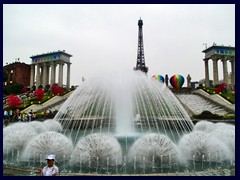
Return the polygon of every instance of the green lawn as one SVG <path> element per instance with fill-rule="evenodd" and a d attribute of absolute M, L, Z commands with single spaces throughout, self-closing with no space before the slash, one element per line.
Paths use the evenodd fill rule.
<path fill-rule="evenodd" d="M 230 91 L 224 92 L 217 93 L 225 99 L 234 104 L 235 104 L 235 90 L 234 92 L 229 90 Z M 211 95 L 214 94 L 216 94 L 214 90 L 214 88 L 203 88 L 204 91 Z"/>

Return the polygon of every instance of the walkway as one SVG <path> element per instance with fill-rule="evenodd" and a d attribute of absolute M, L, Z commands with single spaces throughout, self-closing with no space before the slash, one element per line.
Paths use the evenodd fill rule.
<path fill-rule="evenodd" d="M 170 173 L 163 173 L 145 174 L 110 174 L 84 173 L 68 173 L 60 172 L 60 176 L 235 176 L 235 167 L 233 167 L 229 169 L 215 169 L 203 171 L 186 172 Z M 38 173 L 36 169 L 26 169 L 13 167 L 5 166 L 4 164 L 3 171 L 3 176 L 38 176 Z"/>
<path fill-rule="evenodd" d="M 204 98 L 197 94 L 175 94 L 182 103 L 183 104 L 189 108 L 193 114 L 200 114 L 204 111 L 209 111 L 214 114 L 218 114 L 223 115 L 228 113 L 224 108 L 212 102 L 207 99 Z"/>
<path fill-rule="evenodd" d="M 226 100 L 224 98 L 217 94 L 211 95 L 200 89 L 196 90 L 194 90 L 193 93 L 198 94 L 204 97 L 217 104 L 221 106 L 222 106 L 230 111 L 236 112 L 235 111 L 235 104 L 233 104 Z"/>

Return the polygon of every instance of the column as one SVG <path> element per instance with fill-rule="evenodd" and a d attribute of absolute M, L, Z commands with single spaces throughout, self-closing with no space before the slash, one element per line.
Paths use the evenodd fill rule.
<path fill-rule="evenodd" d="M 40 84 L 41 77 L 40 70 L 40 64 L 37 64 L 37 72 L 36 85 L 36 89 Z"/>
<path fill-rule="evenodd" d="M 55 83 L 56 75 L 56 63 L 53 61 L 52 60 L 51 67 L 51 85 L 55 84 L 56 82 Z"/>
<path fill-rule="evenodd" d="M 50 67 L 48 63 L 47 65 L 46 74 L 47 72 L 46 78 L 47 76 L 46 80 L 46 84 L 49 84 L 49 69 Z"/>
<path fill-rule="evenodd" d="M 40 66 L 41 71 L 40 76 L 40 85 L 43 85 L 43 64 L 41 62 L 41 68 Z"/>
<path fill-rule="evenodd" d="M 67 63 L 67 88 L 70 88 L 70 67 L 71 63 Z"/>
<path fill-rule="evenodd" d="M 43 63 L 43 74 L 42 78 L 43 76 L 43 82 L 42 80 L 43 89 L 46 85 L 47 79 L 47 63 Z"/>
<path fill-rule="evenodd" d="M 34 84 L 35 76 L 35 65 L 33 64 L 31 64 L 31 70 L 30 83 L 30 88 L 32 88 Z"/>
<path fill-rule="evenodd" d="M 209 69 L 208 60 L 210 60 L 206 58 L 205 60 L 204 58 L 205 68 L 205 87 L 210 87 L 209 76 Z"/>
<path fill-rule="evenodd" d="M 213 59 L 212 57 L 213 65 L 213 82 L 214 86 L 218 84 L 219 84 L 218 73 L 218 63 L 217 65 L 218 58 L 214 57 Z"/>
<path fill-rule="evenodd" d="M 231 73 L 232 71 L 231 81 L 232 87 L 235 87 L 235 57 L 232 57 L 230 61 L 231 63 Z"/>
<path fill-rule="evenodd" d="M 222 61 L 223 71 L 223 82 L 227 84 L 228 85 L 229 84 L 228 81 L 228 77 L 227 62 L 227 56 L 225 56 L 220 60 Z"/>
<path fill-rule="evenodd" d="M 58 86 L 61 87 L 63 86 L 63 62 L 60 62 L 59 65 L 59 69 L 58 82 Z"/>

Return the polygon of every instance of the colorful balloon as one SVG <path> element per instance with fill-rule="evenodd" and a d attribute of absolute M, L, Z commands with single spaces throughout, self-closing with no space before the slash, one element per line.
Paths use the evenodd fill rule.
<path fill-rule="evenodd" d="M 164 77 L 160 75 L 157 74 L 152 76 L 153 79 L 161 81 L 163 84 L 164 82 Z"/>
<path fill-rule="evenodd" d="M 182 86 L 184 83 L 184 77 L 181 75 L 173 75 L 170 79 L 170 83 L 172 86 L 173 87 L 177 90 L 179 90 Z"/>

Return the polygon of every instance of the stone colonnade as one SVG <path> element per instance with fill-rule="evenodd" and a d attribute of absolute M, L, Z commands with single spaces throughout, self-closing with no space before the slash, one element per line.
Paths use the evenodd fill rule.
<path fill-rule="evenodd" d="M 214 86 L 218 84 L 219 84 L 218 66 L 218 60 L 220 60 L 222 61 L 223 69 L 223 80 L 227 85 L 228 83 L 228 74 L 227 61 L 230 61 L 231 63 L 231 70 L 232 74 L 231 79 L 231 86 L 233 87 L 235 84 L 235 56 L 217 55 L 212 55 L 211 57 L 203 59 L 205 63 L 205 85 L 206 87 L 210 87 L 209 74 L 209 64 L 208 66 L 209 59 L 212 59 L 213 63 L 213 84 Z"/>
<path fill-rule="evenodd" d="M 53 85 L 51 84 L 57 83 L 61 88 L 63 85 L 63 67 L 66 62 L 67 65 L 67 85 L 66 83 L 67 88 L 70 88 L 70 67 L 71 63 L 60 60 L 56 60 L 58 61 L 44 62 L 43 62 L 35 64 L 31 64 L 31 71 L 30 82 L 30 86 L 31 88 L 34 84 L 35 78 L 35 66 L 37 66 L 36 79 L 36 86 L 42 85 L 45 86 L 48 84 Z M 56 81 L 56 68 L 57 64 L 59 66 L 58 79 L 58 84 Z M 51 76 L 50 81 L 49 83 L 50 68 L 51 66 Z"/>

